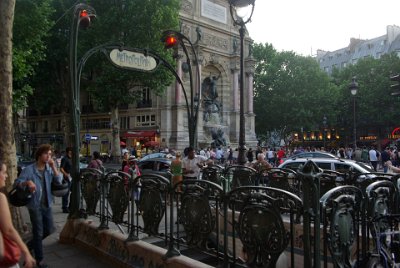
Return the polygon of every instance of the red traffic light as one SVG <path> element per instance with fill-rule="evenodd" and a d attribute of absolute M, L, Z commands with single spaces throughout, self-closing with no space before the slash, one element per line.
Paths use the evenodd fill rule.
<path fill-rule="evenodd" d="M 84 17 L 88 17 L 89 16 L 87 10 L 82 10 L 80 13 L 80 18 Z"/>
<path fill-rule="evenodd" d="M 87 10 L 83 9 L 85 10 L 81 10 L 79 16 L 79 24 L 82 28 L 86 28 L 90 26 L 91 20 L 90 16 Z"/>
<path fill-rule="evenodd" d="M 169 36 L 166 36 L 164 41 L 165 45 L 166 50 L 167 49 L 177 46 L 178 42 L 178 40 L 175 36 L 171 35 L 167 35 Z"/>

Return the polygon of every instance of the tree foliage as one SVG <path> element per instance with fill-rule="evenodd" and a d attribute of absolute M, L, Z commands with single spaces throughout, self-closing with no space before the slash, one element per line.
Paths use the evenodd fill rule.
<path fill-rule="evenodd" d="M 45 40 L 48 35 L 48 31 L 52 27 L 53 22 L 50 18 L 54 10 L 50 7 L 51 0 L 17 0 L 15 8 L 15 16 L 13 34 L 13 100 L 14 112 L 26 107 L 28 98 L 33 92 L 32 80 L 37 73 L 39 63 L 45 59 L 46 44 Z"/>
<path fill-rule="evenodd" d="M 330 77 L 320 69 L 316 60 L 309 57 L 298 56 L 292 52 L 278 52 L 269 44 L 256 44 L 254 48 L 254 55 L 256 59 L 255 92 L 254 104 L 256 115 L 256 131 L 259 136 L 274 132 L 280 133 L 282 139 L 290 132 L 303 130 L 316 131 L 321 130 L 323 126 L 323 116 L 327 116 L 327 127 L 340 129 L 342 135 L 351 136 L 353 132 L 353 97 L 350 93 L 349 86 L 354 76 L 358 84 L 358 91 L 355 98 L 356 106 L 356 112 L 357 136 L 368 136 L 371 130 L 377 131 L 378 136 L 389 133 L 392 127 L 396 126 L 400 113 L 396 107 L 399 103 L 398 98 L 390 95 L 390 76 L 400 72 L 400 58 L 395 54 L 384 55 L 379 60 L 371 57 L 361 59 L 356 63 L 340 70 L 335 69 Z"/>
<path fill-rule="evenodd" d="M 86 31 L 80 43 L 81 54 L 96 46 L 107 43 L 119 43 L 123 47 L 149 49 L 156 52 L 164 58 L 171 58 L 171 53 L 164 50 L 162 42 L 160 41 L 163 30 L 170 29 L 177 29 L 179 16 L 179 0 L 161 0 L 145 1 L 137 0 L 112 2 L 100 0 L 95 0 L 90 3 L 96 11 L 98 17 L 92 27 Z M 120 152 L 118 106 L 131 104 L 141 96 L 142 88 L 149 88 L 153 92 L 159 94 L 172 83 L 173 76 L 166 68 L 159 68 L 156 72 L 148 73 L 116 69 L 104 56 L 100 55 L 89 60 L 84 75 L 86 88 L 100 109 L 111 112 L 112 142 L 112 154 L 115 159 L 119 159 Z"/>
<path fill-rule="evenodd" d="M 171 59 L 170 52 L 165 51 L 160 41 L 162 31 L 166 29 L 176 29 L 178 25 L 179 1 L 174 0 L 134 1 L 114 1 L 114 2 L 95 0 L 90 3 L 96 10 L 98 17 L 94 22 L 91 28 L 84 32 L 81 36 L 81 51 L 83 52 L 95 46 L 109 42 L 118 43 L 128 47 L 135 48 L 150 49 L 156 51 L 164 57 Z M 155 72 L 150 74 L 141 72 L 117 69 L 103 56 L 99 56 L 89 61 L 86 70 L 91 73 L 85 76 L 90 79 L 89 88 L 92 97 L 96 100 L 99 105 L 108 111 L 121 105 L 131 104 L 138 98 L 138 94 L 131 89 L 138 85 L 150 88 L 153 92 L 160 93 L 172 82 L 172 76 L 166 69 L 160 68 Z"/>
<path fill-rule="evenodd" d="M 379 59 L 374 59 L 370 57 L 359 60 L 356 64 L 348 66 L 340 71 L 336 70 L 332 75 L 333 80 L 340 90 L 340 94 L 337 102 L 338 106 L 339 116 L 338 125 L 347 129 L 351 129 L 353 120 L 353 112 L 351 112 L 353 107 L 353 100 L 349 88 L 349 84 L 354 76 L 358 84 L 358 89 L 355 97 L 356 105 L 356 122 L 359 135 L 368 136 L 368 130 L 374 129 L 378 130 L 378 135 L 382 135 L 389 132 L 390 128 L 398 124 L 398 120 L 400 113 L 396 107 L 399 103 L 397 97 L 391 96 L 391 92 L 390 85 L 391 85 L 390 76 L 400 71 L 400 60 L 396 54 L 388 54 Z"/>
<path fill-rule="evenodd" d="M 337 88 L 332 85 L 329 78 L 319 67 L 317 62 L 310 57 L 299 56 L 292 52 L 277 52 L 270 44 L 256 44 L 254 48 L 254 56 L 256 60 L 255 83 L 255 93 L 254 104 L 256 115 L 256 132 L 259 134 L 265 134 L 272 131 L 276 131 L 282 134 L 282 138 L 292 131 L 317 129 L 321 124 L 324 115 L 334 116 L 335 112 L 332 100 L 336 100 L 338 93 Z"/>

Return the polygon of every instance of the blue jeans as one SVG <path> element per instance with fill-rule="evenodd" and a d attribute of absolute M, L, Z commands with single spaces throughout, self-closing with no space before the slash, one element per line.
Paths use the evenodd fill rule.
<path fill-rule="evenodd" d="M 29 209 L 29 213 L 32 226 L 33 237 L 32 244 L 34 250 L 35 258 L 38 264 L 43 260 L 43 249 L 42 240 L 44 239 L 55 231 L 53 220 L 52 210 L 51 207 L 45 208 L 47 207 L 40 207 L 42 208 Z"/>
<path fill-rule="evenodd" d="M 70 181 L 67 179 L 69 191 L 68 192 L 66 195 L 62 196 L 62 207 L 63 211 L 64 209 L 68 209 L 69 207 L 69 201 L 70 191 L 71 185 L 71 181 Z"/>

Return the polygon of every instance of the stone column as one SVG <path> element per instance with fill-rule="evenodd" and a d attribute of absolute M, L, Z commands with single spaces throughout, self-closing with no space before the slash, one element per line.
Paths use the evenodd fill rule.
<path fill-rule="evenodd" d="M 239 101 L 240 103 L 239 96 L 239 85 L 238 81 L 239 75 L 239 70 L 234 69 L 232 72 L 233 72 L 233 78 L 232 89 L 233 95 L 232 93 L 233 101 L 233 111 L 238 111 L 239 109 Z"/>
<path fill-rule="evenodd" d="M 201 92 L 202 87 L 201 82 L 202 84 L 202 68 L 201 59 L 199 59 L 197 63 L 194 64 L 198 64 L 193 66 L 194 68 L 194 74 L 195 80 L 194 78 L 195 83 L 195 87 L 194 90 L 196 94 L 196 91 L 199 95 L 199 104 L 198 102 L 199 108 L 198 113 L 197 124 L 196 133 L 197 131 L 196 137 L 197 135 L 195 142 L 197 143 L 196 146 L 200 146 L 198 144 L 199 141 L 203 141 L 204 139 L 204 133 L 203 128 L 204 124 L 203 119 L 203 115 L 202 108 L 203 110 L 202 103 L 202 90 Z M 198 68 L 199 73 L 198 77 L 196 68 Z"/>
<path fill-rule="evenodd" d="M 250 73 L 248 75 L 248 113 L 253 113 L 253 90 L 254 92 L 253 85 L 253 75 L 254 74 Z"/>

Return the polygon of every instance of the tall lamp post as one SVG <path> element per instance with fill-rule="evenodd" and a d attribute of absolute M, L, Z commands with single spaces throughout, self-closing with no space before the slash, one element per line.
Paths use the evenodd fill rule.
<path fill-rule="evenodd" d="M 230 12 L 234 25 L 240 26 L 239 32 L 240 36 L 240 108 L 240 126 L 239 133 L 238 164 L 243 165 L 247 162 L 245 155 L 246 150 L 245 145 L 245 128 L 244 105 L 244 46 L 244 40 L 246 27 L 245 26 L 251 19 L 254 10 L 255 0 L 229 0 L 230 8 Z"/>
<path fill-rule="evenodd" d="M 73 131 L 72 139 L 73 149 L 72 163 L 71 174 L 73 178 L 71 186 L 71 201 L 69 218 L 79 218 L 80 195 L 79 174 L 79 155 L 80 133 L 80 99 L 77 58 L 77 45 L 79 28 L 85 28 L 90 27 L 91 19 L 95 17 L 95 11 L 91 6 L 81 3 L 75 6 L 73 14 L 73 18 L 70 33 L 70 37 L 69 50 L 70 48 L 69 58 L 70 81 L 71 87 L 71 107 L 73 108 L 71 114 L 71 128 Z"/>
<path fill-rule="evenodd" d="M 167 30 L 163 32 L 161 40 L 163 42 L 166 49 L 172 48 L 177 49 L 179 44 L 181 46 L 185 54 L 186 58 L 185 66 L 182 68 L 184 72 L 188 72 L 190 81 L 190 104 L 189 102 L 186 90 L 183 81 L 174 68 L 167 62 L 163 60 L 163 64 L 174 74 L 176 79 L 180 85 L 184 94 L 186 104 L 189 135 L 189 146 L 196 149 L 197 141 L 197 137 L 196 132 L 200 102 L 201 95 L 200 88 L 200 74 L 197 55 L 193 45 L 189 38 L 177 31 L 171 30 Z M 179 250 L 174 247 L 173 230 L 174 230 L 173 219 L 173 206 L 170 206 L 170 213 L 171 217 L 170 222 L 170 239 L 168 249 L 166 253 L 163 257 L 164 260 L 175 256 L 179 256 L 180 254 Z M 193 73 L 191 61 L 187 47 L 186 48 L 186 43 L 190 44 L 191 52 L 193 53 L 196 66 L 196 85 L 194 84 L 193 77 Z M 170 202 L 173 203 L 173 195 L 170 195 Z M 200 40 L 200 35 L 198 35 L 196 43 Z M 172 187 L 172 180 L 171 185 Z"/>
<path fill-rule="evenodd" d="M 200 76 L 198 64 L 199 64 L 196 51 L 195 50 L 193 44 L 188 37 L 177 31 L 172 30 L 168 30 L 163 32 L 161 41 L 165 43 L 164 44 L 166 49 L 177 48 L 178 44 L 182 47 L 186 57 L 185 68 L 189 73 L 190 85 L 190 104 L 187 95 L 184 85 L 181 80 L 178 80 L 182 88 L 184 94 L 186 105 L 188 121 L 189 139 L 189 147 L 196 148 L 197 143 L 196 132 L 200 102 L 201 95 L 200 92 Z M 190 45 L 191 51 L 194 56 L 194 62 L 196 65 L 196 86 L 194 83 L 193 78 L 193 74 L 191 61 L 188 50 L 186 46 L 186 42 Z M 199 41 L 197 39 L 196 43 Z"/>
<path fill-rule="evenodd" d="M 354 147 L 354 151 L 357 147 L 356 128 L 356 105 L 355 101 L 358 88 L 358 84 L 356 80 L 356 77 L 354 77 L 353 76 L 352 81 L 349 86 L 349 89 L 353 98 L 353 131 Z"/>
<path fill-rule="evenodd" d="M 324 151 L 325 149 L 326 151 L 326 132 L 327 122 L 327 118 L 325 114 L 323 117 L 323 142 Z"/>

